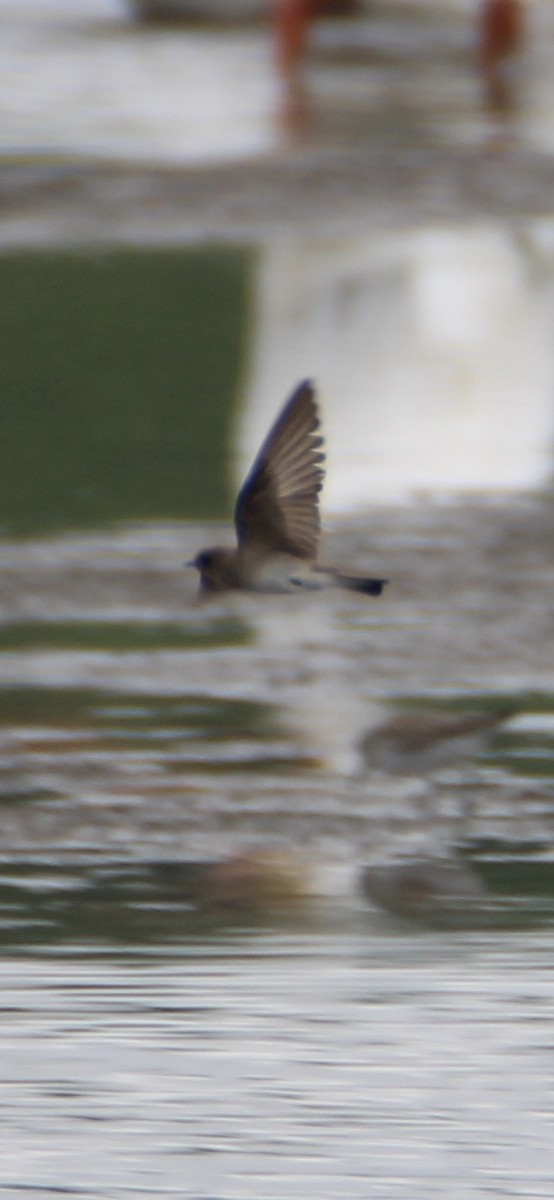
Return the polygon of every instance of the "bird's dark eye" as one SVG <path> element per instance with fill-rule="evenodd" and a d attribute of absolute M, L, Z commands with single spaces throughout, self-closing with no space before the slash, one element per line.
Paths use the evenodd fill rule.
<path fill-rule="evenodd" d="M 213 558 L 213 552 L 209 551 L 203 551 L 196 557 L 195 562 L 197 566 L 202 569 L 208 568 L 212 564 Z"/>

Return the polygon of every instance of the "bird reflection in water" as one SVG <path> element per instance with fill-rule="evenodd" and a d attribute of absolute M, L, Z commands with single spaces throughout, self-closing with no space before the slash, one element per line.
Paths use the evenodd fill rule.
<path fill-rule="evenodd" d="M 490 712 L 456 713 L 429 708 L 394 713 L 373 725 L 358 742 L 361 775 L 377 772 L 382 776 L 416 780 L 420 789 L 422 850 L 417 852 L 413 839 L 390 837 L 388 847 L 386 837 L 376 860 L 363 868 L 360 875 L 360 887 L 363 895 L 378 906 L 398 915 L 434 926 L 450 928 L 495 923 L 498 919 L 497 905 L 471 864 L 460 860 L 453 849 L 456 839 L 444 826 L 430 800 L 436 793 L 440 775 L 445 769 L 460 768 L 462 772 L 460 783 L 468 783 L 467 766 L 486 749 L 487 738 L 513 711 L 505 708 Z M 465 800 L 459 809 L 457 819 L 466 829 L 471 808 Z"/>
<path fill-rule="evenodd" d="M 454 713 L 430 709 L 415 709 L 390 716 L 366 732 L 360 740 L 358 747 L 363 767 L 368 770 L 376 770 L 392 775 L 415 776 L 431 776 L 442 769 L 459 765 L 476 756 L 485 749 L 487 735 L 506 719 L 508 712 Z"/>
<path fill-rule="evenodd" d="M 366 866 L 360 874 L 360 887 L 363 895 L 378 906 L 397 915 L 435 927 L 470 927 L 494 920 L 495 906 L 486 887 L 477 874 L 470 866 L 451 856 L 433 856 L 429 855 L 399 858 L 395 861 L 382 862 Z"/>
<path fill-rule="evenodd" d="M 473 804 L 466 797 L 474 792 L 476 759 L 486 751 L 489 736 L 514 713 L 511 707 L 501 705 L 498 709 L 491 711 L 458 713 L 429 708 L 400 711 L 374 723 L 359 739 L 357 745 L 358 760 L 357 775 L 359 780 L 374 772 L 385 777 L 416 781 L 421 818 L 433 827 L 438 823 L 435 801 L 443 772 L 454 770 L 459 771 L 458 790 L 463 786 L 465 794 L 458 804 L 457 819 L 465 829 L 473 814 Z"/>

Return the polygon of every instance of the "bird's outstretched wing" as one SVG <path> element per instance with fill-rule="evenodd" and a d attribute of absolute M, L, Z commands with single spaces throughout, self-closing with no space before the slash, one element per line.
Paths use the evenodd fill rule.
<path fill-rule="evenodd" d="M 322 465 L 326 456 L 321 451 L 324 438 L 318 433 L 320 422 L 313 384 L 307 380 L 299 384 L 285 405 L 262 446 L 239 494 L 235 510 L 235 522 L 240 549 L 292 554 L 305 559 L 316 558 L 320 531 L 319 494 L 323 486 L 324 472 Z"/>

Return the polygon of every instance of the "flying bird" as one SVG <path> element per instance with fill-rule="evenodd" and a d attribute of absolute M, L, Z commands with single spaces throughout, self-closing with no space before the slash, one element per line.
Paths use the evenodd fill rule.
<path fill-rule="evenodd" d="M 317 560 L 320 531 L 319 496 L 324 480 L 324 458 L 319 412 L 312 382 L 306 379 L 296 387 L 267 436 L 239 493 L 234 513 L 237 541 L 236 548 L 213 547 L 202 550 L 188 566 L 194 566 L 200 573 L 200 596 L 231 591 L 286 593 L 336 587 L 379 597 L 388 580 L 348 574 L 336 568 L 319 564 Z"/>

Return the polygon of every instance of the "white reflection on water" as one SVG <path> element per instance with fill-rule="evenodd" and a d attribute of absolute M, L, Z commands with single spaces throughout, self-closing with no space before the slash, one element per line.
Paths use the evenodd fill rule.
<path fill-rule="evenodd" d="M 3 964 L 0 1082 L 3 1116 L 0 1179 L 6 1193 L 45 1197 L 58 1188 L 92 1199 L 149 1196 L 223 1197 L 236 1200 L 297 1200 L 309 1183 L 311 1194 L 335 1199 L 440 1197 L 455 1200 L 488 1195 L 550 1197 L 554 1185 L 551 943 L 550 936 L 406 935 L 384 921 L 372 926 L 370 917 L 362 926 L 326 934 L 269 932 L 186 946 L 170 957 L 7 959 Z"/>
<path fill-rule="evenodd" d="M 277 239 L 266 244 L 260 254 L 256 296 L 256 325 L 247 384 L 248 394 L 238 433 L 239 463 L 236 476 L 241 477 L 293 381 L 308 374 L 320 381 L 329 454 L 324 504 L 342 511 L 370 500 L 400 498 L 427 491 L 488 491 L 542 488 L 551 476 L 554 423 L 554 361 L 551 332 L 554 315 L 551 223 L 531 222 L 515 229 L 483 224 L 466 227 L 437 227 L 361 237 Z"/>

